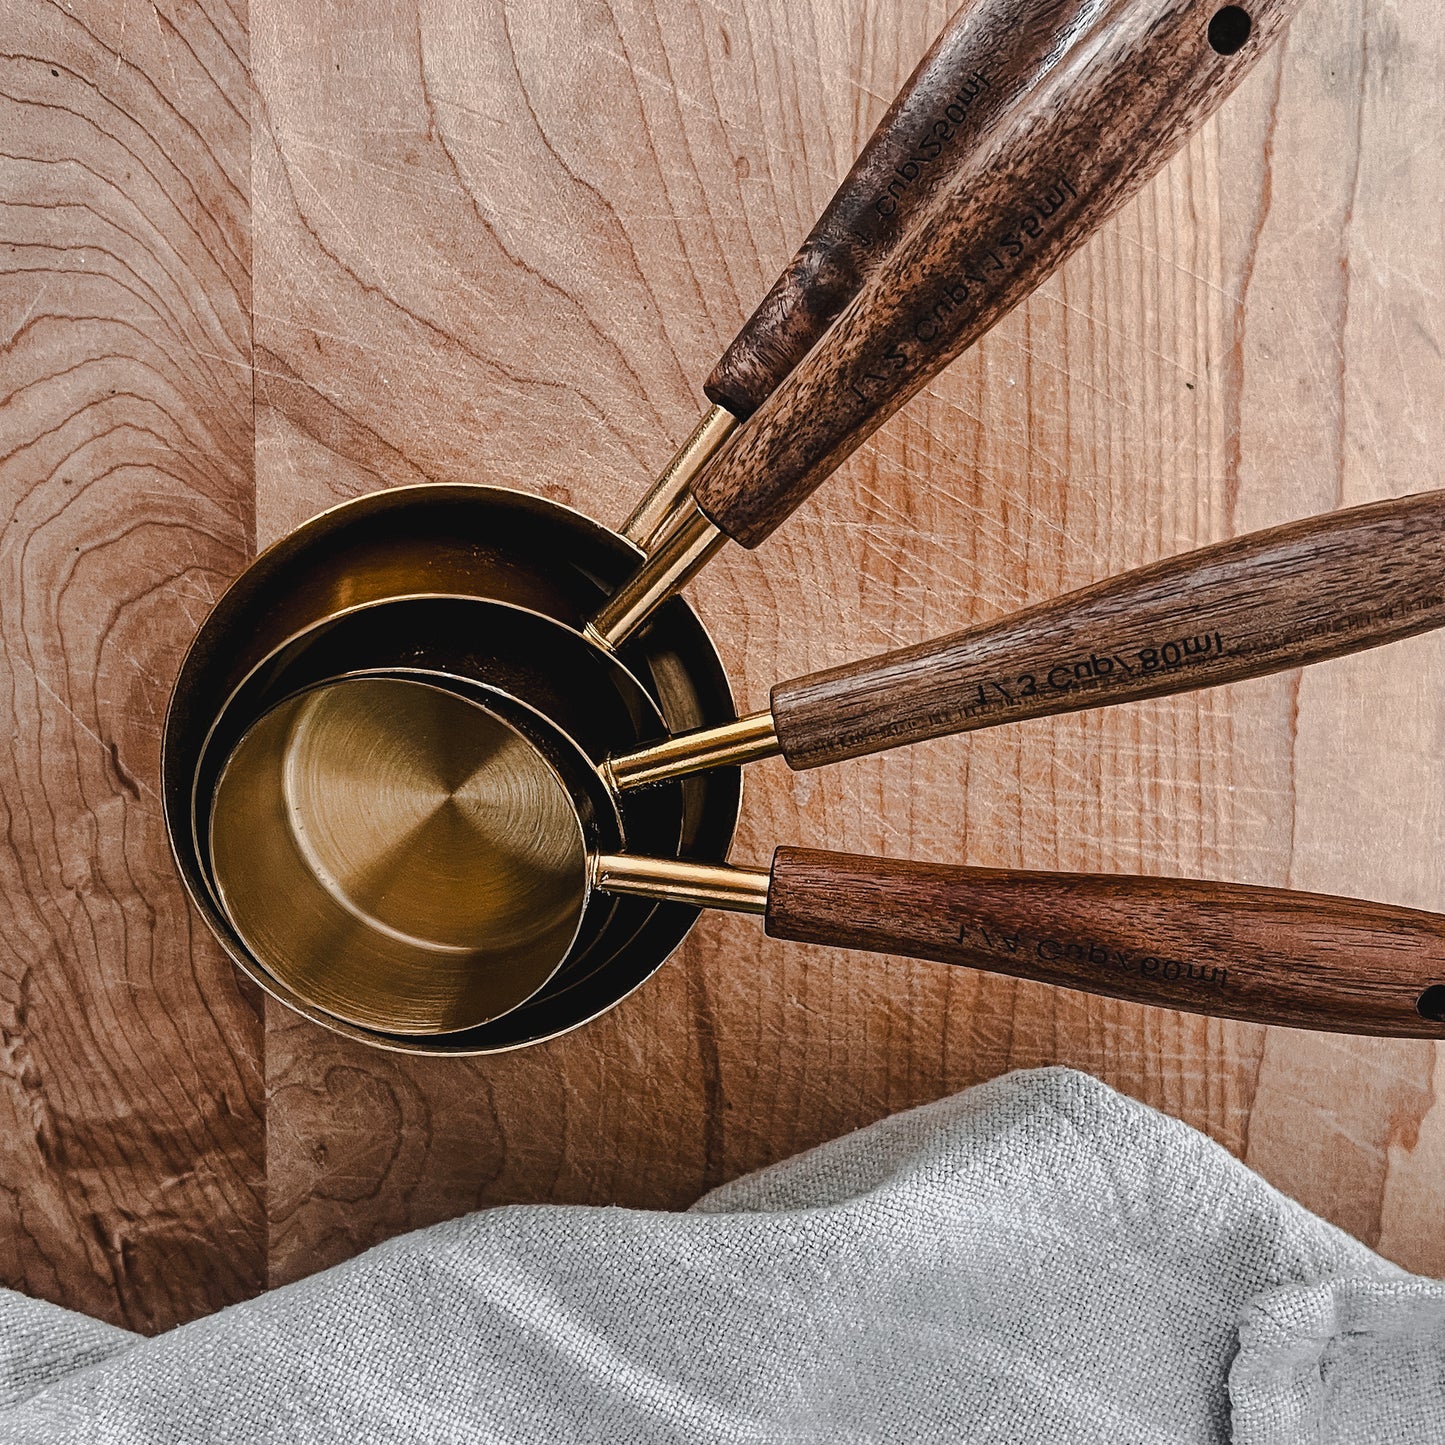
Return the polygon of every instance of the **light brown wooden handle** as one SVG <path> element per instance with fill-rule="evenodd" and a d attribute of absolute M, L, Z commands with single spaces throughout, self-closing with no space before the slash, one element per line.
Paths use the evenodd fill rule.
<path fill-rule="evenodd" d="M 945 184 L 960 191 L 988 133 L 1043 77 L 1081 29 L 1094 22 L 1113 0 L 969 0 L 954 16 L 895 99 L 807 239 L 715 367 L 705 386 L 709 399 L 741 418 L 750 417 L 817 341 L 889 253 L 915 217 Z"/>
<path fill-rule="evenodd" d="M 991 971 L 1129 1000 L 1233 1019 L 1364 1034 L 1445 1038 L 1445 917 L 1353 899 L 1259 887 L 1147 877 L 1014 872 L 871 858 L 783 847 L 774 856 L 766 926 L 774 937 L 896 954 Z"/>
<path fill-rule="evenodd" d="M 1445 625 L 1445 491 L 1435 491 L 1349 509 L 1255 533 L 1150 565 L 974 629 L 776 686 L 771 698 L 774 725 L 784 757 L 794 769 L 805 769 L 934 737 L 1025 719 L 1208 687 L 1328 659 Z"/>
<path fill-rule="evenodd" d="M 757 546 L 888 416 L 1034 288 L 1147 180 L 1222 101 L 1282 29 L 1302 0 L 1254 0 L 1245 6 L 1220 6 L 1212 0 L 1118 0 L 1078 33 L 1046 77 L 991 130 L 977 160 L 948 184 L 810 353 L 693 486 L 698 505 L 723 532 L 745 546 Z"/>

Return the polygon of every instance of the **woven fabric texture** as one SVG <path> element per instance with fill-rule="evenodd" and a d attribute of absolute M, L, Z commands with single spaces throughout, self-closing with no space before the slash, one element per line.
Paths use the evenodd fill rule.
<path fill-rule="evenodd" d="M 338 1267 L 149 1341 L 0 1291 L 0 1441 L 160 1445 L 164 1442 L 636 1442 L 1100 1442 L 1437 1445 L 1445 1439 L 1445 1285 L 1410 1276 L 1276 1192 L 1202 1135 L 1071 1070 L 1017 1073 L 890 1119 L 711 1193 L 686 1214 L 553 1206 L 499 1208 L 396 1239 Z"/>

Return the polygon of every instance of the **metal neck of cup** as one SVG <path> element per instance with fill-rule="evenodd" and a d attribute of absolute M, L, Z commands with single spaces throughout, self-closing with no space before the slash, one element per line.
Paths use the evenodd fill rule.
<path fill-rule="evenodd" d="M 622 527 L 621 534 L 647 554 L 653 552 L 661 538 L 669 534 L 675 524 L 674 515 L 688 495 L 692 483 L 738 424 L 737 417 L 723 406 L 712 405 L 699 422 Z"/>
<path fill-rule="evenodd" d="M 677 860 L 600 854 L 591 861 L 591 883 L 595 888 L 611 893 L 743 913 L 766 914 L 771 873 L 766 870 L 691 863 Z"/>
<path fill-rule="evenodd" d="M 600 769 L 613 791 L 626 791 L 719 767 L 738 766 L 781 753 L 772 712 L 764 711 L 724 724 L 679 735 L 621 756 L 607 759 Z"/>
<path fill-rule="evenodd" d="M 664 602 L 690 580 L 722 546 L 727 536 L 698 508 L 689 495 L 680 505 L 668 536 L 660 539 L 655 550 L 585 625 L 585 634 L 608 650 L 615 650 Z"/>

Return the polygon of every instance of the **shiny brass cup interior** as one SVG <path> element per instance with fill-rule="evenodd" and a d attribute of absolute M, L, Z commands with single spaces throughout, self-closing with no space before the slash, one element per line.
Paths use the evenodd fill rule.
<path fill-rule="evenodd" d="M 349 676 L 398 676 L 433 682 L 491 708 L 543 749 L 569 780 L 580 779 L 578 791 L 590 795 L 600 848 L 623 847 L 672 854 L 685 847 L 691 807 L 680 786 L 637 790 L 620 803 L 595 774 L 597 761 L 642 739 L 668 734 L 660 706 L 626 667 L 559 622 L 507 604 L 469 597 L 424 596 L 394 598 L 357 607 L 302 630 L 246 677 L 221 706 L 201 750 L 193 785 L 192 824 L 195 852 L 209 881 L 212 801 L 220 771 L 243 733 L 256 719 L 289 696 Z M 646 927 L 654 910 L 642 900 L 606 899 L 590 908 L 568 968 L 598 966 Z"/>
<path fill-rule="evenodd" d="M 211 812 L 211 857 L 217 894 L 239 937 L 274 976 L 340 1020 L 393 1033 L 436 1034 L 474 1027 L 518 1007 L 546 984 L 573 946 L 585 908 L 588 840 L 573 792 L 539 748 L 495 713 L 450 690 L 415 679 L 352 677 L 296 694 L 271 709 L 243 735 L 221 772 Z"/>
<path fill-rule="evenodd" d="M 521 1006 L 479 1025 L 436 1034 L 414 1034 L 352 1024 L 316 1006 L 312 999 L 269 972 L 247 948 L 216 898 L 209 854 L 209 803 L 218 769 L 240 732 L 294 687 L 320 680 L 320 672 L 270 677 L 271 665 L 302 635 L 379 603 L 421 596 L 474 599 L 549 618 L 577 632 L 602 599 L 636 568 L 638 551 L 597 523 L 565 506 L 512 489 L 468 484 L 437 484 L 368 494 L 314 518 L 259 556 L 213 609 L 186 655 L 167 716 L 162 752 L 166 822 L 179 870 L 198 909 L 241 970 L 296 1012 L 359 1041 L 399 1051 L 446 1055 L 486 1053 L 527 1046 L 569 1031 L 617 1004 L 651 975 L 687 932 L 698 911 L 681 903 L 637 906 L 641 900 L 613 900 L 619 912 L 592 947 L 577 946 L 559 974 Z M 618 655 L 654 697 L 670 733 L 681 732 L 735 717 L 726 676 L 706 632 L 683 600 L 674 597 Z M 680 853 L 705 860 L 725 858 L 736 821 L 741 783 L 740 770 L 728 768 L 683 782 Z M 414 664 L 485 685 L 492 678 L 478 663 L 494 633 L 472 634 L 473 658 L 435 638 Z M 595 898 L 586 911 L 589 929 L 599 908 Z"/>

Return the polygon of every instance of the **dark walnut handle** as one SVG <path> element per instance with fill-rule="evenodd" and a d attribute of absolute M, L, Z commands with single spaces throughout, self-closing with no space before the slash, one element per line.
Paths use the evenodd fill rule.
<path fill-rule="evenodd" d="M 1419 911 L 1345 898 L 1260 887 L 1161 878 L 1021 872 L 937 865 L 781 847 L 774 858 L 765 927 L 775 937 L 914 957 L 1021 977 L 1137 1002 L 1232 1019 L 1361 1034 L 1445 1038 L 1445 918 Z"/>
<path fill-rule="evenodd" d="M 709 399 L 743 420 L 752 415 L 819 339 L 889 252 L 915 216 L 946 180 L 960 186 L 959 172 L 975 159 L 983 138 L 1069 47 L 1078 31 L 1096 21 L 1108 0 L 971 0 L 956 13 L 898 95 L 807 239 L 714 369 L 704 388 Z"/>
<path fill-rule="evenodd" d="M 1150 178 L 1227 96 L 1286 25 L 1301 0 L 1255 0 L 1244 7 L 1221 7 L 1211 0 L 1122 0 L 1073 36 L 1067 53 L 991 130 L 978 157 L 940 187 L 940 193 L 812 351 L 693 486 L 696 503 L 724 533 L 748 548 L 757 546 L 884 420 L 1031 291 Z M 1247 39 L 1218 16 L 1242 8 L 1250 17 Z"/>
<path fill-rule="evenodd" d="M 1210 687 L 1343 655 L 1445 625 L 1445 491 L 1435 491 L 1349 509 L 1248 535 L 1165 560 L 953 636 L 780 684 L 773 689 L 770 708 L 782 753 L 793 769 L 805 769 L 930 738 L 1031 718 Z"/>

